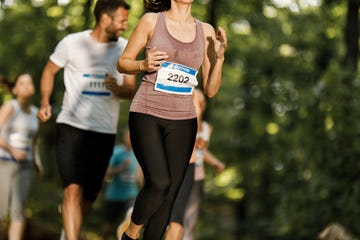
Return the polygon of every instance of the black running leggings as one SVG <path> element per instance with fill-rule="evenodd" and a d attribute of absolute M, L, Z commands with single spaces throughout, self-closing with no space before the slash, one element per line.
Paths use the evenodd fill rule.
<path fill-rule="evenodd" d="M 137 196 L 132 216 L 132 221 L 138 225 L 144 224 L 145 228 L 143 236 L 143 240 L 161 240 L 167 226 L 175 199 L 185 174 L 186 169 L 193 150 L 197 129 L 197 122 L 196 118 L 185 120 L 172 120 L 164 119 L 141 113 L 130 112 L 129 117 L 129 126 L 132 146 L 137 159 L 142 169 L 144 176 L 144 186 Z"/>

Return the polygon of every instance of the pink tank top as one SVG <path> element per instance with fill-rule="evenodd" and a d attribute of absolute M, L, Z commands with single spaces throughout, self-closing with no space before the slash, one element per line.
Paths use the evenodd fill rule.
<path fill-rule="evenodd" d="M 154 89 L 155 83 L 157 76 L 157 72 L 153 73 L 149 73 L 145 75 L 130 106 L 130 111 L 143 113 L 162 118 L 175 120 L 196 118 L 196 114 L 194 105 L 192 95 L 181 95 L 163 92 Z M 165 22 L 165 12 L 158 13 L 157 22 L 152 37 L 145 48 L 148 49 L 155 46 L 157 50 L 165 51 L 169 56 L 167 60 L 169 62 L 180 64 L 196 70 L 198 70 L 203 62 L 204 50 L 204 35 L 202 25 L 200 21 L 196 20 L 196 34 L 195 38 L 192 42 L 186 43 L 180 41 L 171 36 L 167 29 Z"/>

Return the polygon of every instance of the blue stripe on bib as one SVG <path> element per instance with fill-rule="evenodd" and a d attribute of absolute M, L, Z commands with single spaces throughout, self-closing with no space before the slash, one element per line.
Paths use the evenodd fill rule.
<path fill-rule="evenodd" d="M 110 96 L 110 92 L 97 92 L 93 91 L 95 92 L 89 91 L 82 91 L 82 94 L 86 95 L 101 96 Z"/>
<path fill-rule="evenodd" d="M 183 65 L 169 62 L 165 62 L 160 66 L 165 67 L 169 69 L 175 69 L 195 76 L 197 73 L 197 71 L 193 69 Z"/>
<path fill-rule="evenodd" d="M 163 84 L 157 83 L 156 86 L 157 89 L 161 89 L 166 91 L 182 93 L 190 93 L 192 92 L 192 88 L 190 87 L 182 87 L 168 86 Z"/>

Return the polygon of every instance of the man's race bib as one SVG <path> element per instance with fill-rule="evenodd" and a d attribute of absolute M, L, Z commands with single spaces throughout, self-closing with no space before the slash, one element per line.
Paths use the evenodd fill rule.
<path fill-rule="evenodd" d="M 155 90 L 168 93 L 184 95 L 191 95 L 195 86 L 197 86 L 198 82 L 196 76 L 198 71 L 183 65 L 169 62 L 166 62 L 161 65 L 163 67 L 158 71 L 155 86 Z"/>
<path fill-rule="evenodd" d="M 111 91 L 107 90 L 105 84 L 105 73 L 84 73 L 81 75 L 82 87 L 83 85 L 81 93 L 85 95 L 102 96 L 109 96 L 111 95 Z"/>

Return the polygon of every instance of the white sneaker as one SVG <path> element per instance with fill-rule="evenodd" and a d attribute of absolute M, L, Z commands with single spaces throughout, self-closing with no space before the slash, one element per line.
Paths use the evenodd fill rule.
<path fill-rule="evenodd" d="M 64 229 L 63 228 L 61 229 L 60 240 L 66 240 L 66 237 Z"/>

